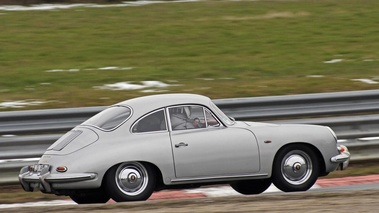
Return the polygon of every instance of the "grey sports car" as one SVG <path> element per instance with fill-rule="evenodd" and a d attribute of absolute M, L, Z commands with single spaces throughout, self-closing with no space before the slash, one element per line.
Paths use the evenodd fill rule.
<path fill-rule="evenodd" d="M 68 132 L 48 148 L 41 158 L 38 164 L 24 167 L 20 170 L 19 181 L 26 192 L 38 189 L 44 193 L 70 196 L 76 203 L 105 203 L 111 198 L 116 202 L 147 200 L 155 190 L 195 187 L 208 184 L 227 184 L 240 193 L 248 195 L 262 193 L 273 183 L 279 189 L 286 192 L 308 190 L 319 176 L 323 176 L 339 168 L 344 169 L 348 166 L 350 155 L 346 147 L 337 144 L 336 134 L 328 127 L 311 125 L 281 125 L 265 123 L 235 121 L 224 114 L 208 97 L 191 94 L 167 94 L 142 97 L 125 101 L 109 107 Z"/>

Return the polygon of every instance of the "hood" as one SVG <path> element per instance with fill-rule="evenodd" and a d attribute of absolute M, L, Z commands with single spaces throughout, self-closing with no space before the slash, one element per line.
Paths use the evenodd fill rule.
<path fill-rule="evenodd" d="M 259 122 L 241 122 L 239 123 L 243 123 L 248 126 L 253 127 L 276 127 L 281 125 L 278 124 L 269 123 Z"/>

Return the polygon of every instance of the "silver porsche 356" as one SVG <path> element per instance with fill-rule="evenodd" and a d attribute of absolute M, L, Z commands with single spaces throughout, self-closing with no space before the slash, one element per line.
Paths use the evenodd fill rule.
<path fill-rule="evenodd" d="M 109 107 L 68 132 L 48 148 L 36 165 L 22 167 L 19 176 L 20 183 L 25 191 L 33 191 L 37 189 L 44 193 L 70 196 L 76 203 L 103 203 L 111 199 L 117 202 L 147 200 L 155 190 L 195 187 L 210 184 L 230 184 L 237 192 L 248 195 L 263 193 L 272 183 L 283 192 L 304 191 L 312 187 L 319 176 L 324 176 L 338 168 L 344 169 L 348 166 L 350 155 L 346 147 L 337 144 L 337 137 L 329 127 L 312 125 L 281 125 L 265 123 L 235 121 L 224 114 L 208 97 L 191 94 L 167 94 L 142 97 L 125 101 Z"/>

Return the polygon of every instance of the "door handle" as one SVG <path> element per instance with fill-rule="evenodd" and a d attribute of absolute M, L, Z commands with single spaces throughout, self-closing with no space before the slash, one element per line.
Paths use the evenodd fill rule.
<path fill-rule="evenodd" d="M 180 144 L 175 144 L 175 147 L 178 148 L 182 146 L 188 146 L 188 144 L 183 142 L 178 143 Z"/>

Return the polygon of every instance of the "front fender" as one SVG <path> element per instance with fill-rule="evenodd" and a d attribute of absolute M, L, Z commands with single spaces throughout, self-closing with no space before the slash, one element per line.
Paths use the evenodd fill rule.
<path fill-rule="evenodd" d="M 337 142 L 335 138 L 328 127 L 313 125 L 269 125 L 263 126 L 251 125 L 251 129 L 256 136 L 259 145 L 260 151 L 262 173 L 267 173 L 271 176 L 275 155 L 285 146 L 291 144 L 306 144 L 316 149 L 325 166 L 325 172 L 329 172 L 333 171 L 338 167 L 338 163 L 334 163 L 329 160 L 340 153 L 337 148 Z"/>

